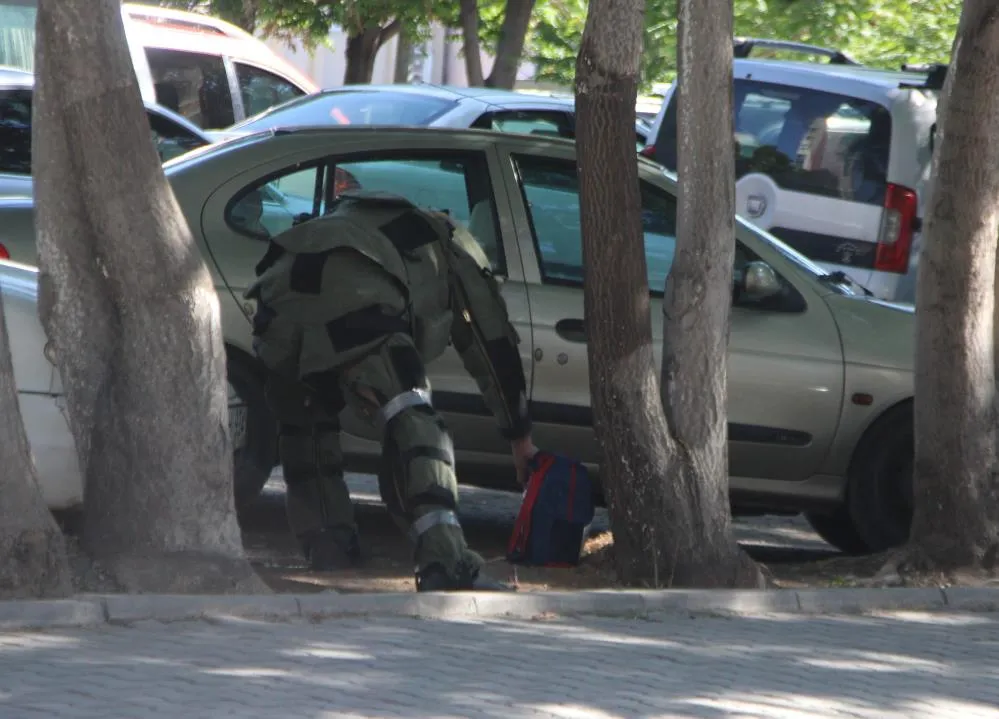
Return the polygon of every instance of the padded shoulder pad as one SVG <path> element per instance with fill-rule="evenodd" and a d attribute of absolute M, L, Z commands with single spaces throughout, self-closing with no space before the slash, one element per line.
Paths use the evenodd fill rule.
<path fill-rule="evenodd" d="M 406 272 L 402 259 L 387 237 L 372 226 L 350 216 L 339 215 L 334 213 L 296 225 L 272 238 L 274 243 L 295 254 L 316 254 L 343 248 L 353 249 L 379 265 L 402 282 L 406 282 Z"/>

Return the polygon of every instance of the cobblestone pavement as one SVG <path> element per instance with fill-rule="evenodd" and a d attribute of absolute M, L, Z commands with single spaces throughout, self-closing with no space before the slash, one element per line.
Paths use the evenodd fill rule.
<path fill-rule="evenodd" d="M 897 615 L 881 618 L 835 618 L 767 617 L 730 619 L 665 617 L 660 621 L 590 619 L 519 621 L 349 620 L 309 624 L 272 624 L 242 621 L 142 625 L 61 632 L 0 634 L 0 718 L 9 719 L 36 717 L 79 719 L 213 717 L 314 719 L 338 717 L 723 717 L 924 719 L 999 717 L 999 615 Z"/>
<path fill-rule="evenodd" d="M 740 517 L 735 519 L 734 526 L 737 539 L 742 543 L 772 550 L 789 550 L 805 552 L 832 552 L 836 550 L 815 534 L 802 516 L 767 516 L 758 517 Z M 463 522 L 512 526 L 520 504 L 520 496 L 516 493 L 491 490 L 461 485 L 460 490 L 460 514 Z M 380 504 L 376 478 L 372 475 L 352 474 L 346 478 L 352 497 L 360 504 Z M 279 468 L 265 487 L 265 501 L 275 501 L 285 490 Z M 591 531 L 605 531 L 609 528 L 606 509 L 598 508 Z"/>

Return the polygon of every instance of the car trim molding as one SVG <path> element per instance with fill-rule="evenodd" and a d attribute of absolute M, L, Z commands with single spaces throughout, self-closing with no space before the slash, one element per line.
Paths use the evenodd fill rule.
<path fill-rule="evenodd" d="M 729 441 L 757 444 L 769 444 L 794 447 L 807 447 L 813 439 L 812 434 L 796 430 L 730 422 L 728 426 Z M 592 411 L 590 407 L 558 403 L 532 401 L 530 410 L 532 418 L 538 424 L 555 424 L 579 427 L 592 427 L 593 422 Z M 492 416 L 481 397 L 475 394 L 440 391 L 434 391 L 434 406 L 441 412 L 466 415 Z"/>

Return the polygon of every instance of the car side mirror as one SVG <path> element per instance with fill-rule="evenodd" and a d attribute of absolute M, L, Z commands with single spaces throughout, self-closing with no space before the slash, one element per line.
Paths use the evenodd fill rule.
<path fill-rule="evenodd" d="M 742 272 L 741 280 L 737 280 L 738 289 L 745 298 L 755 302 L 781 293 L 782 288 L 780 280 L 774 269 L 764 261 L 752 261 L 745 266 Z"/>

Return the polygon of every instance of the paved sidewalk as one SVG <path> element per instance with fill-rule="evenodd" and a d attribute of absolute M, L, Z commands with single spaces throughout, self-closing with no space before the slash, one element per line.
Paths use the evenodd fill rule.
<path fill-rule="evenodd" d="M 4 719 L 50 718 L 111 719 L 249 717 L 316 719 L 338 717 L 741 717 L 791 718 L 866 717 L 885 719 L 999 717 L 999 614 L 896 614 L 887 618 L 775 616 L 737 619 L 665 617 L 660 621 L 589 619 L 525 621 L 464 621 L 381 619 L 275 624 L 237 620 L 114 627 L 58 632 L 0 634 L 0 716 Z"/>

